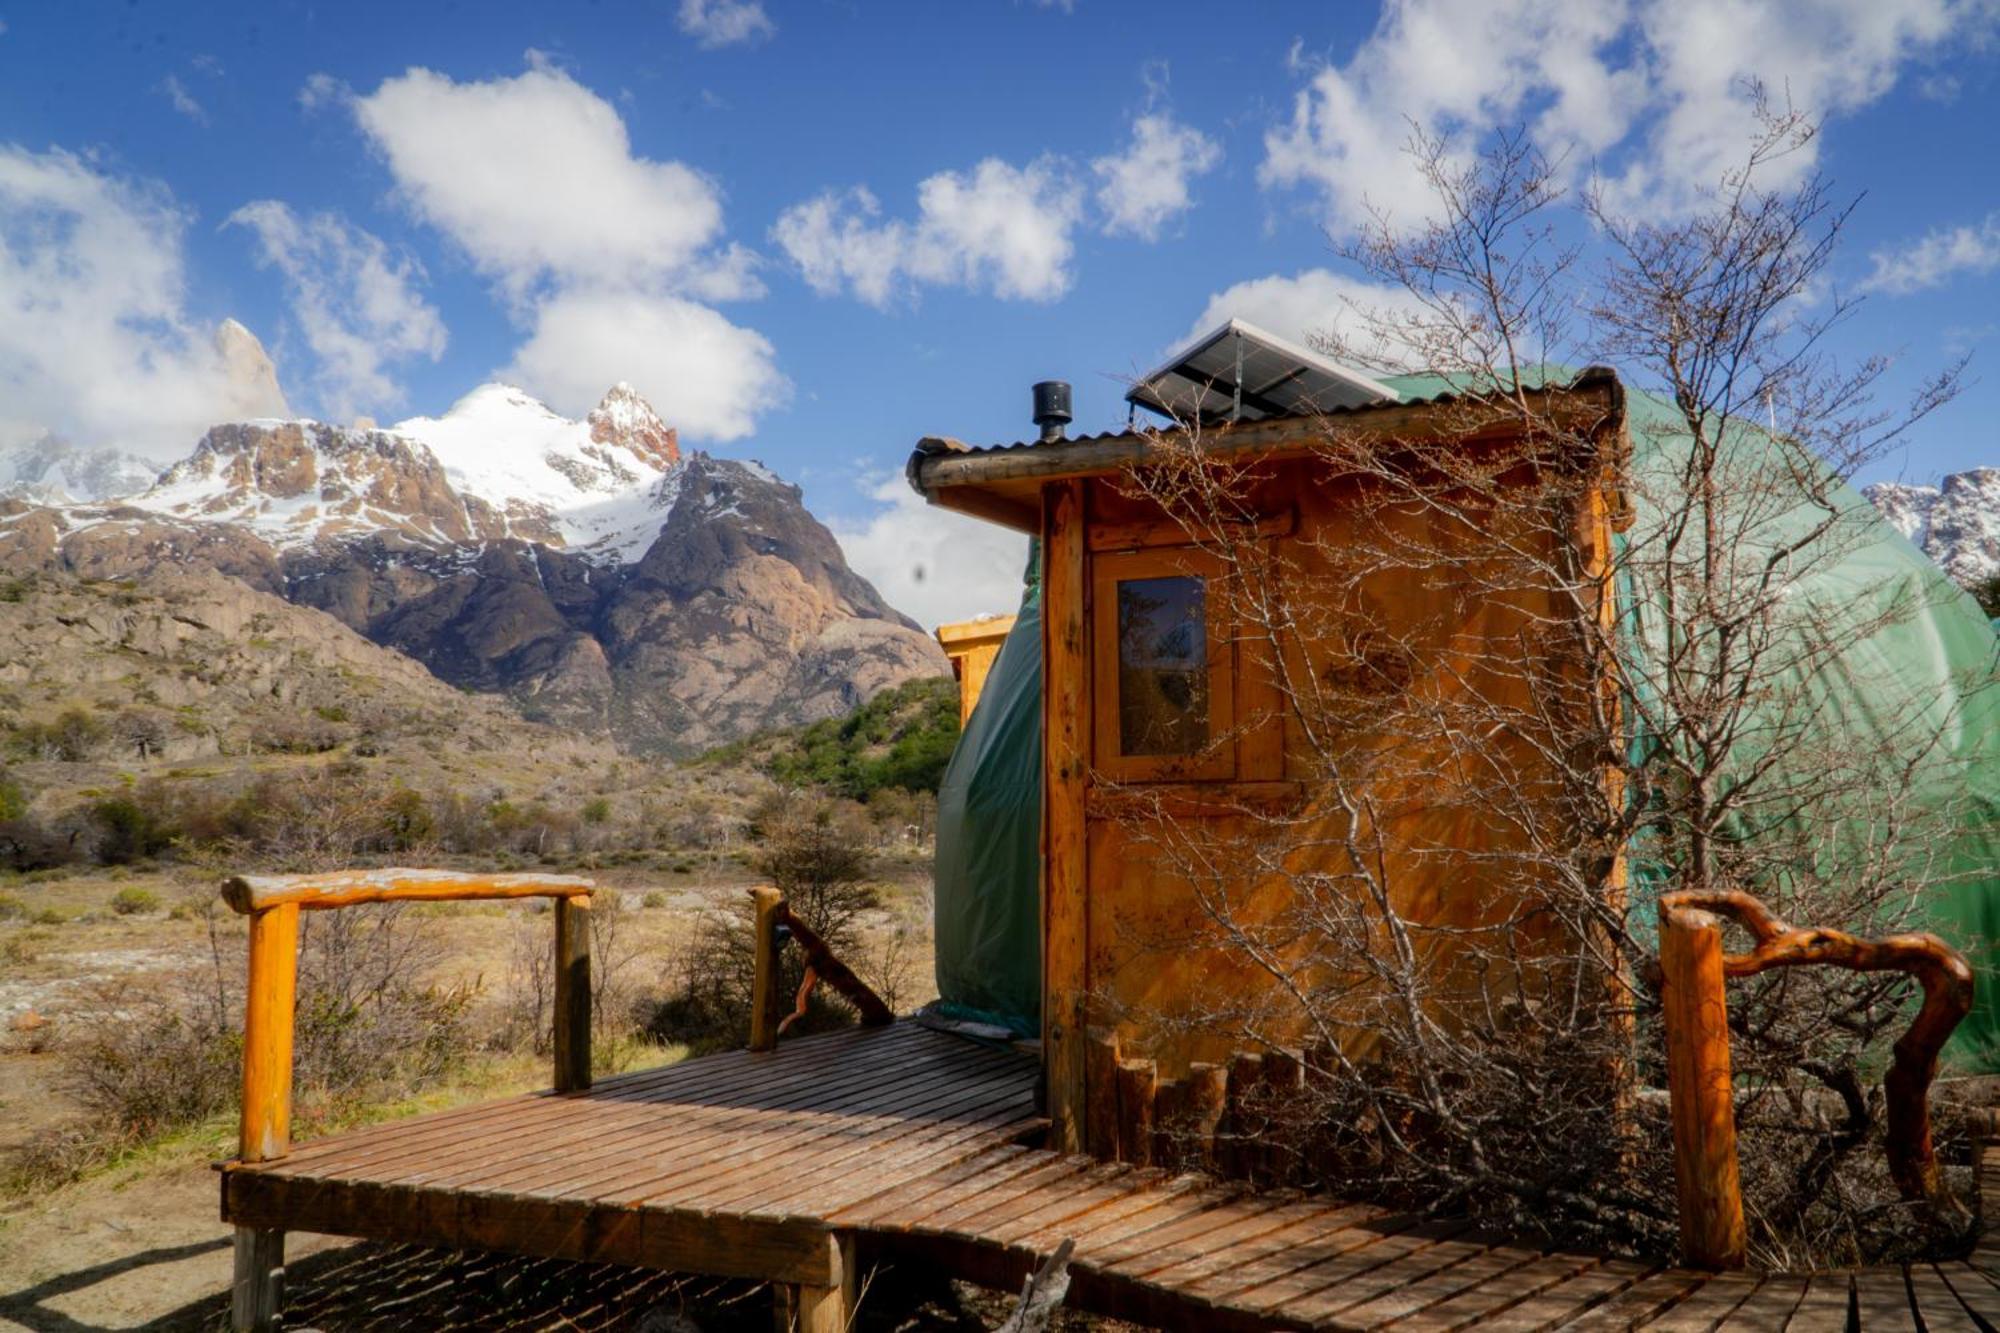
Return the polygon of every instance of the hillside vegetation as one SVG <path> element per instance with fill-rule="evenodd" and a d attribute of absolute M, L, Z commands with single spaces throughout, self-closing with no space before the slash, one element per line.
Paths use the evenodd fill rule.
<path fill-rule="evenodd" d="M 707 767 L 749 766 L 787 787 L 813 787 L 850 800 L 867 801 L 888 790 L 935 794 L 959 734 L 957 683 L 949 677 L 916 679 L 882 692 L 845 717 L 765 733 L 709 752 L 698 763 Z"/>

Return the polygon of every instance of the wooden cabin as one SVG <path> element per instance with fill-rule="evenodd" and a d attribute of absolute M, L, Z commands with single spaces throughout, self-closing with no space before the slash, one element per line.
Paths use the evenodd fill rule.
<path fill-rule="evenodd" d="M 1602 371 L 1512 406 L 1441 394 L 1417 401 L 1235 323 L 1141 386 L 1187 424 L 983 448 L 942 437 L 922 440 L 908 466 L 909 481 L 930 502 L 1040 538 L 1043 576 L 1044 808 L 1042 843 L 1043 1055 L 1054 1146 L 1092 1148 L 1086 1121 L 1108 1122 L 1119 1053 L 1153 1060 L 1162 1081 L 1231 1057 L 1245 1043 L 1203 1015 L 1260 1009 L 1255 1028 L 1273 1039 L 1297 1034 L 1269 959 L 1218 935 L 1215 899 L 1227 899 L 1233 929 L 1273 931 L 1269 948 L 1284 959 L 1282 922 L 1301 871 L 1341 875 L 1339 812 L 1320 790 L 1314 746 L 1372 744 L 1371 722 L 1333 718 L 1353 736 L 1326 739 L 1327 717 L 1300 717 L 1301 690 L 1352 678 L 1363 701 L 1375 683 L 1419 697 L 1506 703 L 1541 675 L 1570 675 L 1576 699 L 1602 683 L 1601 663 L 1521 659 L 1577 586 L 1542 586 L 1499 559 L 1507 549 L 1533 548 L 1529 569 L 1558 569 L 1568 547 L 1590 568 L 1604 569 L 1616 513 L 1623 399 L 1615 377 Z M 1541 930 L 1482 852 L 1535 833 L 1520 817 L 1488 821 L 1437 795 L 1466 757 L 1438 752 L 1365 774 L 1355 796 L 1402 824 L 1393 890 L 1400 914 L 1441 926 Z M 1435 512 L 1387 498 L 1365 465 L 1412 451 L 1430 468 L 1463 466 L 1473 497 L 1450 532 Z M 1275 568 L 1292 590 L 1284 627 L 1243 615 Z M 1347 560 L 1348 551 L 1385 541 L 1423 543 L 1430 564 Z M 1535 736 L 1491 748 L 1530 791 L 1538 780 Z M 1279 874 L 1256 841 L 1272 810 L 1295 841 Z M 1524 439 L 1523 419 L 1563 424 L 1561 444 Z"/>
<path fill-rule="evenodd" d="M 939 625 L 934 634 L 949 659 L 960 693 L 960 724 L 962 728 L 970 717 L 1002 644 L 1015 625 L 1017 617 L 1010 615 L 987 615 L 970 620 Z"/>

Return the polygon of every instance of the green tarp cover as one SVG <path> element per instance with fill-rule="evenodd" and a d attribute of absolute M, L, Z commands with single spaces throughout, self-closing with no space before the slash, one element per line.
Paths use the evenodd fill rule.
<path fill-rule="evenodd" d="M 998 1024 L 1025 1036 L 1039 1034 L 1040 975 L 1039 880 L 1042 747 L 1042 670 L 1038 564 L 1032 555 L 1016 624 L 1004 642 L 953 753 L 939 790 L 935 874 L 935 966 L 940 1008 L 946 1015 Z"/>
<path fill-rule="evenodd" d="M 1972 956 L 1980 974 L 1977 1006 L 1953 1045 L 1956 1065 L 2000 1071 L 2000 732 L 2000 638 L 1974 601 L 1850 488 L 1840 495 L 1856 521 L 1838 559 L 1814 565 L 1793 589 L 1847 644 L 1832 666 L 1811 683 L 1846 734 L 1862 737 L 1929 723 L 1940 740 L 1910 775 L 1916 803 L 1950 810 L 1951 827 L 1927 874 L 1942 881 L 1921 905 L 1924 924 Z M 1003 647 L 949 767 L 940 791 L 936 874 L 937 979 L 944 1008 L 1030 1033 L 1038 1029 L 1040 953 L 1038 900 L 1041 737 L 1041 671 L 1038 581 L 1032 564 L 1019 622 Z M 1662 516 L 1648 499 L 1647 477 L 1666 477 L 1690 445 L 1670 403 L 1636 391 L 1627 395 L 1633 445 L 1635 523 L 1627 540 L 1641 541 Z M 1628 650 L 1640 655 L 1633 675 L 1644 680 L 1647 654 L 1659 654 L 1658 619 L 1647 615 L 1643 597 L 1630 597 Z M 1433 396 L 1451 387 L 1436 377 L 1408 376 L 1385 381 L 1407 399 Z M 1757 524 L 1756 541 L 1777 541 L 1811 519 L 1804 511 Z M 1748 429 L 1734 436 L 1730 447 L 1755 452 L 1774 448 L 1768 437 Z M 1637 890 L 1644 896 L 1646 857 L 1634 855 Z"/>

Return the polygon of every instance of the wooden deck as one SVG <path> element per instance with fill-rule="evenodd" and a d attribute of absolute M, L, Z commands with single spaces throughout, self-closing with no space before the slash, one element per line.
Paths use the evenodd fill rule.
<path fill-rule="evenodd" d="M 307 1142 L 279 1161 L 223 1170 L 223 1219 L 239 1224 L 835 1287 L 849 1266 L 913 1260 L 993 1285 L 1012 1286 L 1066 1236 L 1076 1240 L 1070 1301 L 1077 1307 L 1175 1329 L 1588 1329 L 1826 1329 L 2000 1329 L 2000 1245 L 1984 1243 L 1969 1261 L 1808 1276 L 1722 1277 L 1646 1263 L 1532 1249 L 1449 1222 L 1427 1221 L 1333 1199 L 1267 1192 L 1061 1155 L 1030 1146 L 1045 1126 L 1034 1110 L 1036 1063 L 1019 1054 L 910 1024 L 798 1040 L 771 1054 L 730 1053 L 606 1081 L 585 1093 L 530 1095 Z"/>

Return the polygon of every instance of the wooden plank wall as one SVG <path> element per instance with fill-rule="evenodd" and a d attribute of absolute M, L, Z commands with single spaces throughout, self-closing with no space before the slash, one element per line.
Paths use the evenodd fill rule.
<path fill-rule="evenodd" d="M 1051 1147 L 1062 1152 L 1079 1151 L 1084 1140 L 1086 951 L 1085 908 L 1086 857 L 1084 803 L 1088 771 L 1090 719 L 1085 556 L 1084 482 L 1072 481 L 1051 484 L 1044 492 L 1043 531 L 1044 758 L 1043 879 L 1043 1041 Z"/>

